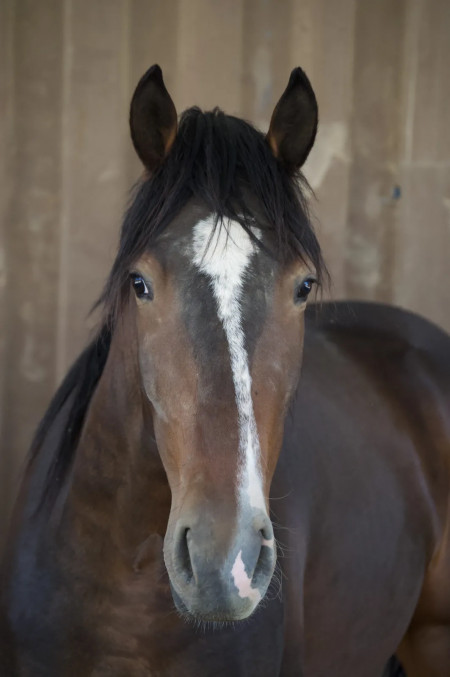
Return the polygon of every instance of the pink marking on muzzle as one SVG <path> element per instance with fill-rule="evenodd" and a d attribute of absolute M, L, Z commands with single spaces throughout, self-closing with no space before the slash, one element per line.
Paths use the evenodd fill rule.
<path fill-rule="evenodd" d="M 252 588 L 251 581 L 246 572 L 244 563 L 242 559 L 242 550 L 240 550 L 232 567 L 232 574 L 235 585 L 238 591 L 239 596 L 244 599 L 246 598 L 251 600 L 256 604 L 260 601 L 261 595 L 258 589 Z"/>

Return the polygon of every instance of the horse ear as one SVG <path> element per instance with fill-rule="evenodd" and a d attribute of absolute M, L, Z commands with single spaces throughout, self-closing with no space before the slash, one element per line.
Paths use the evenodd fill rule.
<path fill-rule="evenodd" d="M 152 173 L 160 166 L 171 148 L 177 132 L 177 113 L 173 102 L 164 84 L 161 68 L 157 65 L 153 65 L 143 76 L 139 82 L 133 95 L 130 108 L 130 124 L 131 136 L 136 152 L 147 169 Z"/>
<path fill-rule="evenodd" d="M 291 73 L 288 85 L 275 108 L 271 120 L 269 131 L 266 138 L 274 154 L 285 166 L 290 171 L 295 171 L 303 165 L 314 143 L 318 124 L 318 108 L 315 95 L 307 76 L 301 68 L 297 67 Z"/>

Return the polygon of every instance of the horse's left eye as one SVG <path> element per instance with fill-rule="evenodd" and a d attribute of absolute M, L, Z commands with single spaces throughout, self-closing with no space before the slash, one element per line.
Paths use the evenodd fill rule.
<path fill-rule="evenodd" d="M 297 286 L 295 292 L 294 297 L 294 301 L 299 304 L 305 301 L 311 291 L 315 281 L 313 278 L 308 278 Z"/>
<path fill-rule="evenodd" d="M 151 300 L 153 297 L 145 281 L 142 276 L 136 273 L 132 273 L 130 276 L 132 283 L 136 296 L 140 299 L 145 298 Z"/>

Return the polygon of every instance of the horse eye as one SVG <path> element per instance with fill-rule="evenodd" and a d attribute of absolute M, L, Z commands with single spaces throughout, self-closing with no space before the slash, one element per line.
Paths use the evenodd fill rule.
<path fill-rule="evenodd" d="M 306 300 L 313 287 L 315 280 L 311 278 L 308 278 L 296 287 L 294 298 L 294 301 L 299 304 Z"/>
<path fill-rule="evenodd" d="M 142 276 L 136 273 L 132 273 L 130 276 L 135 293 L 137 298 L 141 299 L 144 298 L 151 300 L 153 299 L 153 295 L 150 291 L 145 281 Z"/>

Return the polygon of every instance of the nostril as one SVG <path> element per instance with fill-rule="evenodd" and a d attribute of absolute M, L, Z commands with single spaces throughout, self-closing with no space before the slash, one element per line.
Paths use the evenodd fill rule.
<path fill-rule="evenodd" d="M 266 546 L 273 547 L 274 543 L 274 537 L 273 526 L 271 521 L 267 515 L 259 515 L 257 519 L 254 522 L 254 526 L 258 531 L 260 535 L 262 545 Z"/>
<path fill-rule="evenodd" d="M 253 577 L 255 584 L 258 584 L 258 580 L 261 581 L 272 575 L 275 562 L 275 553 L 273 528 L 270 519 L 266 518 L 262 524 L 260 523 L 258 531 L 261 541 L 259 556 L 254 570 Z"/>
<path fill-rule="evenodd" d="M 273 539 L 273 528 L 272 523 L 269 517 L 261 509 L 255 512 L 252 521 L 252 526 L 255 531 L 262 535 L 263 539 L 268 540 Z"/>
<path fill-rule="evenodd" d="M 273 530 L 271 524 L 260 529 L 260 532 L 262 545 L 272 547 L 274 542 L 274 537 Z"/>
<path fill-rule="evenodd" d="M 179 537 L 177 541 L 175 554 L 177 564 L 181 573 L 185 575 L 187 584 L 193 579 L 193 572 L 189 548 L 189 534 L 190 528 L 180 529 Z"/>
<path fill-rule="evenodd" d="M 261 579 L 265 580 L 271 577 L 273 572 L 275 561 L 275 555 L 273 547 L 267 547 L 263 541 L 261 545 L 259 556 L 253 574 L 253 581 L 256 587 Z"/>

